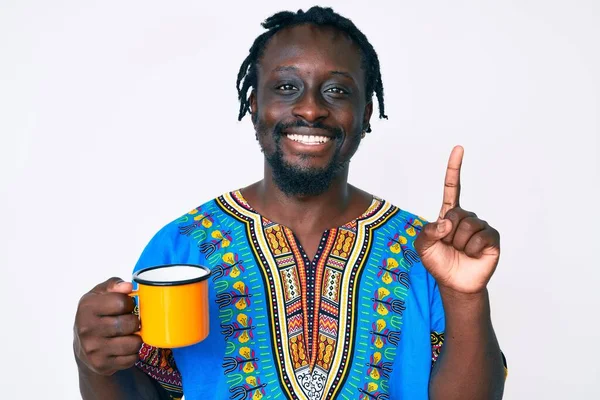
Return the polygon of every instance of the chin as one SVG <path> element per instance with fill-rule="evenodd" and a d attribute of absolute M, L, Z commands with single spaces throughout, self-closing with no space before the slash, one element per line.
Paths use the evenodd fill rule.
<path fill-rule="evenodd" d="M 304 155 L 299 155 L 297 156 L 292 156 L 284 157 L 283 161 L 285 165 L 291 168 L 303 171 L 323 171 L 328 169 L 333 164 L 333 160 L 331 158 L 329 159 L 318 158 Z"/>

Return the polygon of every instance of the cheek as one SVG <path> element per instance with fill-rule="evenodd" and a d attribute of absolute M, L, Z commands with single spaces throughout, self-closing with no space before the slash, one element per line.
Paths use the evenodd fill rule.
<path fill-rule="evenodd" d="M 362 113 L 355 111 L 357 110 L 353 110 L 347 113 L 344 117 L 344 128 L 349 138 L 360 137 L 363 129 L 363 117 Z"/>
<path fill-rule="evenodd" d="M 281 116 L 285 114 L 286 110 L 286 105 L 279 102 L 274 99 L 269 93 L 263 94 L 265 90 L 261 90 L 257 97 L 258 118 L 268 124 L 273 124 L 277 123 Z"/>
<path fill-rule="evenodd" d="M 362 114 L 358 113 L 349 113 L 344 120 L 343 124 L 346 135 L 341 151 L 345 156 L 351 156 L 355 153 L 359 146 L 361 140 L 361 136 L 363 129 L 363 125 Z"/>
<path fill-rule="evenodd" d="M 288 108 L 280 104 L 274 103 L 266 104 L 261 108 L 262 112 L 260 116 L 264 122 L 272 126 L 278 122 L 284 119 L 288 114 L 287 109 Z"/>

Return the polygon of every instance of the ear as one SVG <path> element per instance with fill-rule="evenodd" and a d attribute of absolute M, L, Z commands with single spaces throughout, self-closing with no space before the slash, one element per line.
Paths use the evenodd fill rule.
<path fill-rule="evenodd" d="M 258 108 L 257 103 L 257 97 L 255 91 L 256 90 L 252 90 L 249 97 L 250 110 L 249 110 L 251 118 L 252 121 L 254 125 L 256 125 L 257 119 L 257 112 Z"/>
<path fill-rule="evenodd" d="M 373 109 L 373 103 L 374 102 L 370 101 L 365 106 L 363 122 L 363 130 L 367 132 L 370 132 L 370 120 L 372 115 Z"/>

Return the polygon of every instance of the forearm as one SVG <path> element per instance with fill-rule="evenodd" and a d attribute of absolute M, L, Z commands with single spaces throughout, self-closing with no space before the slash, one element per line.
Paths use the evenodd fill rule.
<path fill-rule="evenodd" d="M 478 399 L 501 399 L 504 387 L 504 369 L 501 352 L 491 323 L 489 299 L 487 290 L 478 295 L 462 296 L 440 289 L 446 317 L 445 339 L 440 356 L 433 369 L 429 387 L 430 399 L 435 400 L 444 400 L 459 399 L 463 400 Z"/>
<path fill-rule="evenodd" d="M 78 362 L 79 384 L 81 394 L 83 400 L 103 400 L 107 399 L 124 400 L 160 400 L 163 398 L 159 390 L 153 382 L 151 378 L 135 367 L 119 371 L 110 376 L 105 376 L 94 373 L 85 366 Z"/>

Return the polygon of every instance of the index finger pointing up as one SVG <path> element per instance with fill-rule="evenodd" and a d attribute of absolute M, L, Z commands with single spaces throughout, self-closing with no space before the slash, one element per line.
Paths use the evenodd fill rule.
<path fill-rule="evenodd" d="M 460 188 L 460 174 L 464 150 L 462 146 L 455 146 L 452 151 L 449 159 L 445 177 L 443 203 L 440 212 L 440 218 L 444 218 L 448 211 L 453 208 L 459 206 Z"/>

